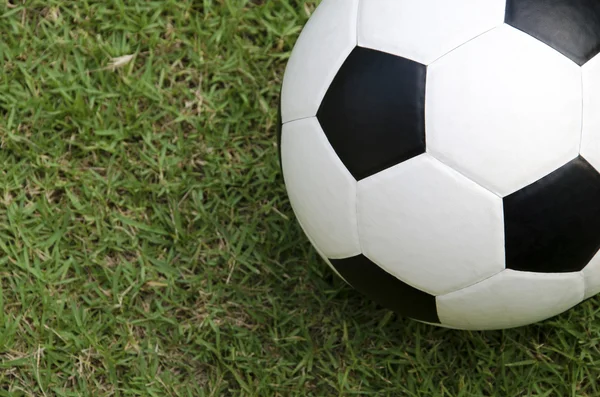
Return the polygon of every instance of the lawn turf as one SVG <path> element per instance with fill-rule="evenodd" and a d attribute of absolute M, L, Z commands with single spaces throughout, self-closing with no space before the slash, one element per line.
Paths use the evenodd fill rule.
<path fill-rule="evenodd" d="M 88 0 L 11 0 L 0 5 L 0 396 L 340 396 L 363 395 L 426 396 L 600 396 L 600 316 L 597 298 L 540 325 L 499 332 L 464 332 L 439 329 L 395 316 L 349 289 L 319 260 L 294 220 L 278 168 L 276 140 L 276 105 L 284 67 L 297 36 L 317 2 L 297 0 L 166 0 L 162 1 Z"/>

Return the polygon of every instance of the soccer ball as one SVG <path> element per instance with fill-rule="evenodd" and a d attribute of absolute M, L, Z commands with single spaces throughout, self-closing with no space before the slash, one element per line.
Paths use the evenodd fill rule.
<path fill-rule="evenodd" d="M 302 228 L 320 255 L 346 282 L 384 306 L 419 321 L 460 329 L 502 329 L 533 323 L 558 314 L 600 292 L 600 42 L 600 1 L 584 0 L 323 0 L 302 32 L 289 61 L 282 86 L 280 148 L 283 173 L 291 204 Z"/>

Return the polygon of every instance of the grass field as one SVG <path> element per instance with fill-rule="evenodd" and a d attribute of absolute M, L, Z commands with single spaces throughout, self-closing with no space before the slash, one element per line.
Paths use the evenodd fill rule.
<path fill-rule="evenodd" d="M 0 376 L 0 396 L 339 396 L 362 395 L 429 396 L 600 396 L 600 312 L 597 298 L 540 325 L 501 332 L 459 332 L 434 328 L 394 316 L 348 288 L 319 260 L 293 218 L 278 169 L 276 141 L 276 103 L 285 63 L 303 24 L 315 7 L 316 1 L 169 0 L 155 1 L 97 0 L 12 0 L 0 2 Z"/>

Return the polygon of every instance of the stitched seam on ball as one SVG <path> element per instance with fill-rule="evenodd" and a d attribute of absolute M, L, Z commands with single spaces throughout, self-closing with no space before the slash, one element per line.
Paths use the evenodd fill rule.
<path fill-rule="evenodd" d="M 511 270 L 506 268 L 490 276 L 484 278 L 476 282 L 464 287 L 454 290 L 450 292 L 447 292 L 443 294 L 436 295 L 436 298 L 440 297 L 441 298 L 464 290 L 484 282 L 492 278 L 497 276 L 502 273 L 508 271 L 506 270 Z"/>
<path fill-rule="evenodd" d="M 307 119 L 316 118 L 316 116 L 306 116 L 308 117 L 303 117 L 294 119 L 284 122 L 282 120 L 282 126 L 287 124 L 290 123 L 298 121 L 307 120 Z"/>
<path fill-rule="evenodd" d="M 427 151 L 427 154 L 440 163 L 446 167 L 459 174 L 465 178 L 469 181 L 489 192 L 493 194 L 503 200 L 503 196 L 492 190 L 486 187 L 481 184 L 454 167 L 441 160 L 431 152 Z"/>
<path fill-rule="evenodd" d="M 426 64 L 426 66 L 430 66 L 441 59 L 442 59 L 457 50 L 473 41 L 486 34 L 504 25 L 504 21 L 503 23 L 493 27 L 461 44 L 447 52 L 430 62 Z"/>

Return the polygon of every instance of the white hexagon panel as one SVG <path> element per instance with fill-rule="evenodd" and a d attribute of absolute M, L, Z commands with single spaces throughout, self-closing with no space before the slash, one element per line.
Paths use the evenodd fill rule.
<path fill-rule="evenodd" d="M 471 285 L 500 272 L 504 269 L 504 240 L 502 199 L 471 181 L 427 154 L 423 154 L 361 181 L 358 185 L 358 217 L 359 233 L 363 254 L 386 271 L 409 285 L 433 295 L 440 295 Z"/>
<path fill-rule="evenodd" d="M 584 296 L 584 278 L 580 272 L 547 274 L 506 270 L 501 273 L 472 286 L 436 298 L 438 314 L 442 324 L 454 328 L 480 330 L 490 330 L 516 327 L 542 320 L 557 315 L 581 302 Z"/>
<path fill-rule="evenodd" d="M 506 5 L 505 0 L 417 0 L 361 0 L 359 12 L 358 33 L 358 45 L 398 55 L 426 65 L 430 63 L 459 46 L 489 30 L 501 25 L 504 21 L 505 9 Z"/>
<path fill-rule="evenodd" d="M 319 247 L 314 240 L 307 231 L 306 227 L 299 221 L 302 230 L 316 251 L 317 253 L 321 258 L 330 268 L 335 274 L 343 280 L 347 282 L 344 278 L 338 271 L 331 261 L 319 248 Z"/>
<path fill-rule="evenodd" d="M 352 256 L 360 254 L 356 217 L 356 181 L 342 163 L 329 143 L 316 118 L 309 118 L 283 124 L 281 149 L 282 153 L 282 165 L 285 181 L 292 207 L 304 230 L 321 254 L 333 259 Z"/>
<path fill-rule="evenodd" d="M 281 103 L 281 116 L 284 123 L 289 121 L 316 115 L 322 100 L 331 82 L 348 55 L 356 46 L 357 42 L 356 33 L 358 0 L 323 0 L 303 30 L 295 46 L 287 66 L 282 86 Z"/>
<path fill-rule="evenodd" d="M 581 70 L 579 66 L 555 50 L 527 34 L 507 25 L 503 25 L 474 39 L 431 64 L 428 69 L 426 96 L 426 115 L 427 149 L 429 153 L 500 196 L 506 196 L 540 179 L 578 156 L 580 147 L 582 103 Z"/>
<path fill-rule="evenodd" d="M 583 127 L 581 147 L 581 153 L 583 157 L 593 165 L 596 169 L 600 171 L 600 112 L 597 110 L 600 109 L 600 56 L 597 56 L 582 67 L 583 75 Z"/>

